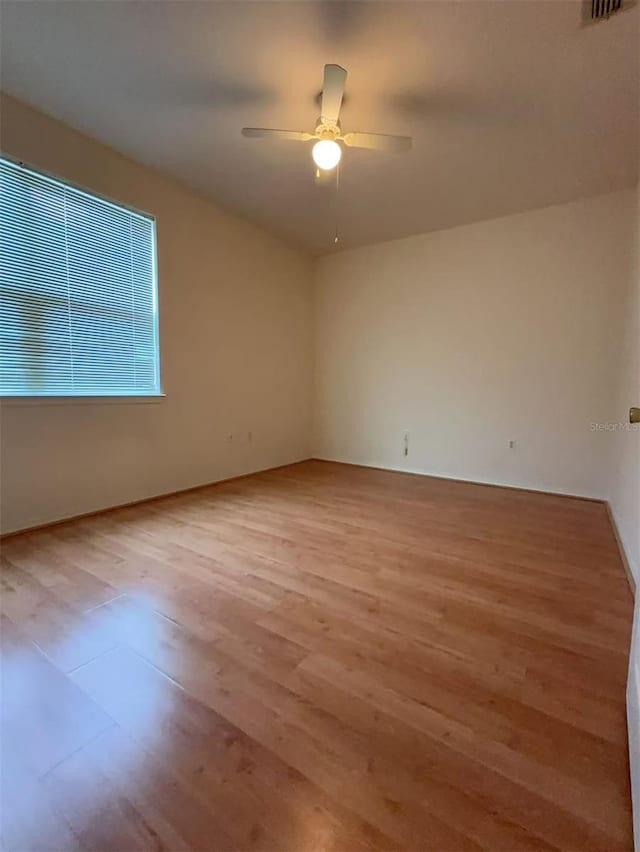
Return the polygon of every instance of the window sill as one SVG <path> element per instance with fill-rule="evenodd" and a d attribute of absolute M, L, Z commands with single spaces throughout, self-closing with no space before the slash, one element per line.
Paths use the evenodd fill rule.
<path fill-rule="evenodd" d="M 167 394 L 162 393 L 153 395 L 94 396 L 0 396 L 0 407 L 17 407 L 82 405 L 122 405 L 161 404 L 165 399 Z"/>

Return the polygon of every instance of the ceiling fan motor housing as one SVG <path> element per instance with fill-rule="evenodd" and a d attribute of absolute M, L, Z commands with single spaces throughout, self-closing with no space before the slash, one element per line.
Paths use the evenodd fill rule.
<path fill-rule="evenodd" d="M 321 119 L 318 119 L 318 123 L 315 130 L 315 135 L 320 139 L 336 140 L 340 138 L 341 132 L 338 121 L 335 125 L 323 124 Z"/>

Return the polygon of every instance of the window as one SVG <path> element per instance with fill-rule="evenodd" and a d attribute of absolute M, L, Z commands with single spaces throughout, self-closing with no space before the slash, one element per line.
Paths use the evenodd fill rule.
<path fill-rule="evenodd" d="M 0 396 L 143 396 L 160 394 L 154 220 L 5 159 L 0 159 Z"/>

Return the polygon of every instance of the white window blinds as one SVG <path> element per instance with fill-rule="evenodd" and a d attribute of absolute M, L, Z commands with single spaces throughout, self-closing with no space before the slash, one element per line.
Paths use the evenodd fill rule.
<path fill-rule="evenodd" d="M 0 159 L 0 396 L 104 396 L 151 395 L 160 394 L 155 255 L 155 220 L 77 189 L 5 159 Z"/>

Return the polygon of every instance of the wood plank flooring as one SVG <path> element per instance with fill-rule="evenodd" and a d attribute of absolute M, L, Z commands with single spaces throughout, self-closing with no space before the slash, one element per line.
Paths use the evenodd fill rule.
<path fill-rule="evenodd" d="M 5 851 L 253 850 L 351 852 L 378 850 L 626 850 L 632 848 L 624 694 L 633 603 L 604 505 L 587 501 L 311 461 L 6 539 L 2 545 L 2 843 Z"/>

